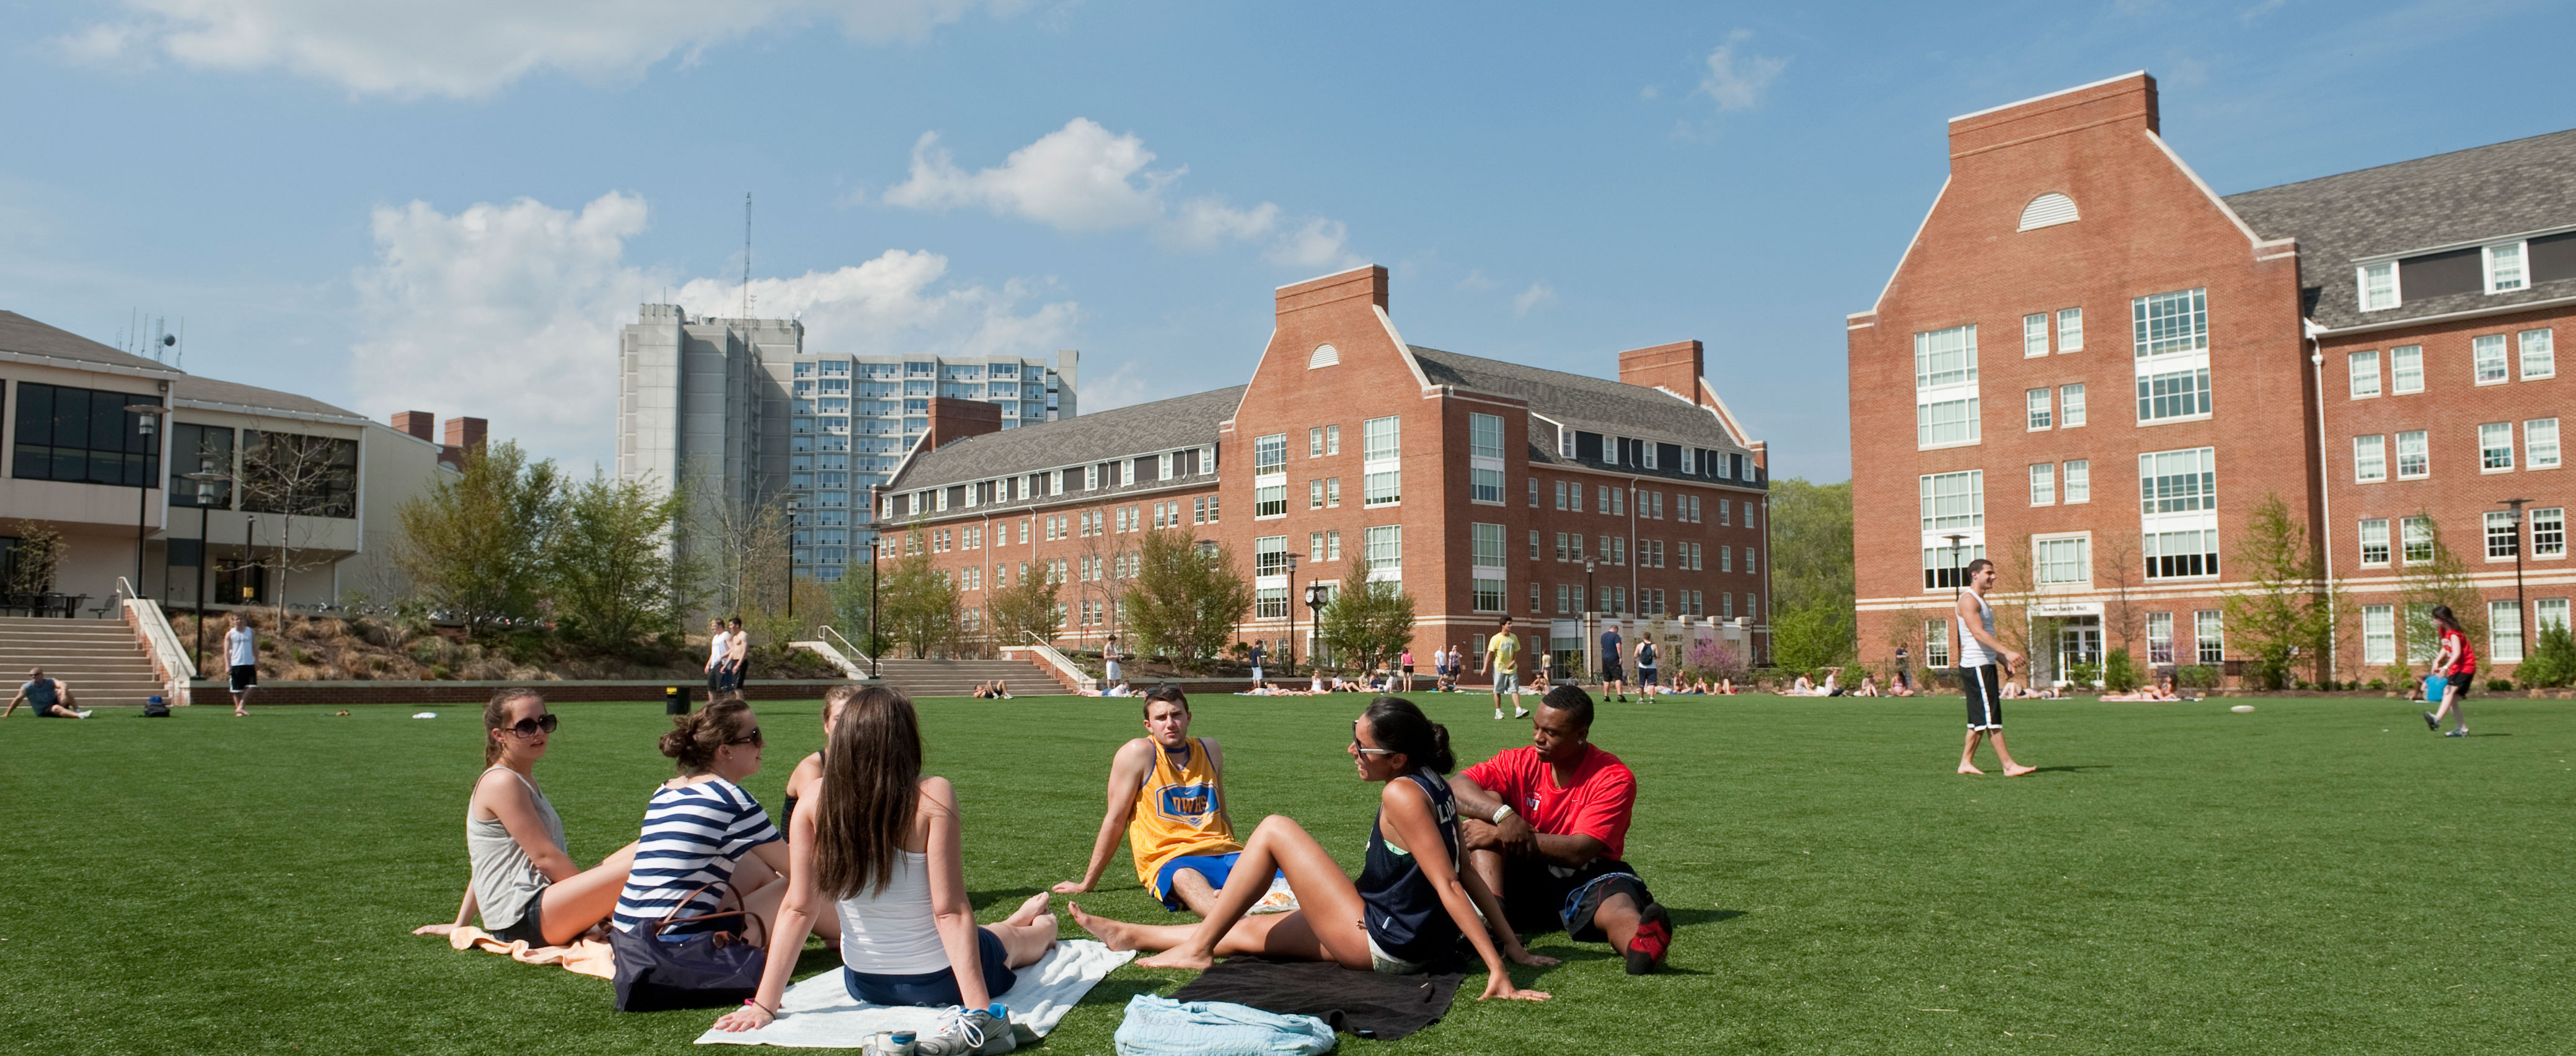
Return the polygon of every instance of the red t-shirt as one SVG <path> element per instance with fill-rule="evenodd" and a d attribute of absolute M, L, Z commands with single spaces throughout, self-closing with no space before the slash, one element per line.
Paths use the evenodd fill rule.
<path fill-rule="evenodd" d="M 1612 754 L 1593 745 L 1575 768 L 1570 786 L 1556 786 L 1551 765 L 1539 760 L 1534 747 L 1512 749 L 1468 769 L 1464 775 L 1512 807 L 1539 833 L 1554 835 L 1586 835 L 1601 841 L 1611 858 L 1623 858 L 1624 838 L 1631 821 L 1636 794 L 1634 773 Z"/>
<path fill-rule="evenodd" d="M 2448 674 L 2454 676 L 2474 676 L 2477 671 L 2477 659 L 2473 648 L 2465 635 L 2442 627 L 2440 634 L 2442 638 L 2456 642 L 2457 652 L 2453 666 Z"/>

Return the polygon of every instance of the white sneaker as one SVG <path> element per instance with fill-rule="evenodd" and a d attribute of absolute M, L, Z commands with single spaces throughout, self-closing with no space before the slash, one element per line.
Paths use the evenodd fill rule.
<path fill-rule="evenodd" d="M 1516 706 L 1514 718 L 1525 718 L 1531 714 L 1530 710 L 1525 708 L 1520 708 Z"/>
<path fill-rule="evenodd" d="M 918 1036 L 916 1052 L 919 1056 L 991 1056 L 1015 1051 L 1017 1044 L 1013 1029 L 1007 1021 L 996 1019 L 986 1010 L 967 1010 L 956 1005 L 941 1013 L 941 1020 L 933 1030 Z"/>
<path fill-rule="evenodd" d="M 1500 708 L 1496 708 L 1494 712 L 1494 717 L 1496 720 L 1500 720 L 1504 717 Z"/>
<path fill-rule="evenodd" d="M 93 710 L 77 710 L 76 714 L 78 718 L 83 719 L 89 718 L 93 714 Z"/>

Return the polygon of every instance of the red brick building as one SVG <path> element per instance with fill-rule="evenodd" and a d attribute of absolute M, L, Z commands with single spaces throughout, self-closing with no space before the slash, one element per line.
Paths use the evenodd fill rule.
<path fill-rule="evenodd" d="M 1750 440 L 1702 377 L 1703 348 L 1694 341 L 1621 353 L 1617 382 L 1408 345 L 1389 316 L 1387 271 L 1368 267 L 1277 289 L 1275 328 L 1244 385 L 1003 432 L 966 420 L 937 423 L 874 501 L 888 557 L 923 547 L 960 588 L 970 627 L 983 594 L 1036 573 L 1060 577 L 1067 640 L 1095 643 L 1116 630 L 1139 532 L 1175 527 L 1231 548 L 1255 578 L 1256 604 L 1239 629 L 1240 638 L 1282 641 L 1296 620 L 1299 657 L 1312 654 L 1306 586 L 1338 587 L 1353 558 L 1365 558 L 1372 578 L 1400 581 L 1418 605 L 1417 651 L 1479 641 L 1510 613 L 1529 649 L 1577 650 L 1590 612 L 1672 628 L 1725 620 L 1744 649 L 1767 652 L 1767 476 L 1764 444 Z"/>
<path fill-rule="evenodd" d="M 2226 643 L 2222 599 L 2246 587 L 2242 562 L 2253 511 L 2268 495 L 2281 497 L 2348 601 L 2329 661 L 2337 679 L 2375 677 L 2402 654 L 2407 569 L 2425 565 L 2433 532 L 2466 562 L 2488 605 L 2464 617 L 2487 631 L 2485 670 L 2508 675 L 2538 620 L 2564 621 L 2576 581 L 2566 562 L 2567 482 L 2558 440 L 2558 412 L 2576 399 L 2554 368 L 2553 336 L 2576 305 L 2576 132 L 2558 133 L 2220 198 L 2159 137 L 2156 81 L 2141 72 L 1952 119 L 1951 175 L 1874 308 L 1848 317 L 1857 577 L 1863 656 L 1878 663 L 1902 640 L 1936 663 L 1947 657 L 1953 564 L 1990 555 L 2033 614 L 2056 622 L 2056 640 L 2036 643 L 2044 678 L 2122 644 L 2157 666 L 2241 659 Z M 2504 498 L 2531 498 L 2516 521 Z"/>

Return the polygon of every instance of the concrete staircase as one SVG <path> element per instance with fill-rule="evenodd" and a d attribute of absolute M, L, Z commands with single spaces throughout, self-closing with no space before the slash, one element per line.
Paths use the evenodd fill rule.
<path fill-rule="evenodd" d="M 1068 692 L 1048 672 L 1025 660 L 962 660 L 902 659 L 888 657 L 878 659 L 879 678 L 911 696 L 968 696 L 977 683 L 1005 680 L 1014 696 L 1053 695 Z"/>
<path fill-rule="evenodd" d="M 30 668 L 41 667 L 47 676 L 67 683 L 78 707 L 139 706 L 152 696 L 166 691 L 132 628 L 122 620 L 0 617 L 0 691 L 14 693 Z"/>

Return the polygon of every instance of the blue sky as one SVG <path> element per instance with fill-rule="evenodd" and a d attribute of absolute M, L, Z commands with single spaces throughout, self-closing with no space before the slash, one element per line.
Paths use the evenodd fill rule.
<path fill-rule="evenodd" d="M 1362 261 L 1393 269 L 1392 316 L 1413 343 L 1606 376 L 1619 350 L 1693 337 L 1708 342 L 1711 379 L 1774 453 L 1775 473 L 1838 481 L 1849 473 L 1842 316 L 1869 307 L 1942 180 L 1947 117 L 2142 68 L 2160 77 L 2165 137 L 2222 194 L 2576 126 L 2576 96 L 2521 56 L 2576 29 L 2566 4 L 2124 0 L 2105 4 L 1283 5 L 946 0 L 452 0 L 414 16 L 336 0 L 114 0 L 80 5 L 1 4 L 0 306 L 115 344 L 134 310 L 186 321 L 190 371 L 312 394 L 379 416 L 404 408 L 491 417 L 495 433 L 576 465 L 609 456 L 616 330 L 648 298 L 733 315 L 741 301 L 743 194 L 757 196 L 752 271 L 760 315 L 801 311 L 820 349 L 1082 352 L 1085 407 L 1097 409 L 1240 382 L 1268 335 L 1271 288 Z"/>

